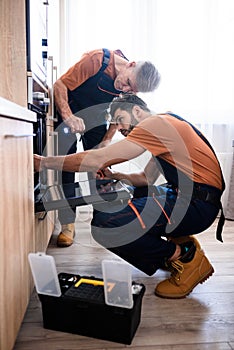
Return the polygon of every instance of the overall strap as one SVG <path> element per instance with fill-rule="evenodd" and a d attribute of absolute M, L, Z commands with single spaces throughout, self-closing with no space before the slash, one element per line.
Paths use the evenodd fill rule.
<path fill-rule="evenodd" d="M 104 48 L 103 47 L 103 52 L 104 54 L 102 64 L 102 66 L 99 71 L 104 71 L 109 64 L 110 58 L 110 51 L 108 49 Z M 128 61 L 128 60 L 124 54 L 123 54 L 121 50 L 118 49 L 114 51 L 114 53 L 121 57 L 122 57 Z"/>
<path fill-rule="evenodd" d="M 103 52 L 104 54 L 103 58 L 102 65 L 99 71 L 102 71 L 100 72 L 104 71 L 107 67 L 109 63 L 110 59 L 110 51 L 107 49 L 103 48 Z"/>
<path fill-rule="evenodd" d="M 220 164 L 220 163 L 215 152 L 213 148 L 209 142 L 203 134 L 192 124 L 186 120 L 185 120 L 181 117 L 173 113 L 166 113 L 169 115 L 176 118 L 189 124 L 197 134 L 208 146 L 211 149 L 217 160 L 220 168 L 222 183 L 222 193 L 225 189 L 225 182 L 223 176 L 222 170 Z M 220 205 L 221 213 L 216 233 L 216 237 L 219 241 L 223 242 L 222 237 L 222 232 L 223 226 L 225 222 L 225 218 L 221 201 L 220 200 Z"/>

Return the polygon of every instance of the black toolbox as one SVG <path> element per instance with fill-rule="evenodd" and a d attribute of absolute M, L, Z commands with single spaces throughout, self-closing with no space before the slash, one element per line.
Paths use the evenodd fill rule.
<path fill-rule="evenodd" d="M 104 294 L 103 280 L 92 277 L 83 276 L 64 273 L 58 275 L 61 291 L 62 293 L 60 297 L 38 294 L 42 305 L 43 320 L 43 324 L 45 328 L 53 330 L 77 334 L 96 338 L 130 345 L 140 322 L 141 316 L 142 299 L 145 292 L 145 285 L 132 282 L 133 298 L 133 307 L 130 309 L 108 305 L 105 303 Z M 101 282 L 99 286 L 93 286 L 96 293 L 90 292 L 91 285 L 84 285 L 86 289 L 82 291 L 81 288 L 74 288 L 75 284 L 81 279 L 91 279 Z M 79 296 L 76 292 L 80 289 Z"/>

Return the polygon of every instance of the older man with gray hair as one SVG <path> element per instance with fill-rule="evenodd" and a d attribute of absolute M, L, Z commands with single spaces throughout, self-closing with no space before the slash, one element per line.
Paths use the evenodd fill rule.
<path fill-rule="evenodd" d="M 105 105 L 112 101 L 113 98 L 123 92 L 127 93 L 148 92 L 155 90 L 159 83 L 160 77 L 158 71 L 152 63 L 147 61 L 128 61 L 120 50 L 113 51 L 106 49 L 99 49 L 84 53 L 79 61 L 75 64 L 55 82 L 54 87 L 55 104 L 57 111 L 57 117 L 58 121 L 55 125 L 58 136 L 58 154 L 61 155 L 76 153 L 77 149 L 77 140 L 76 133 L 80 133 L 84 150 L 88 150 L 98 146 L 105 146 L 111 141 L 116 129 L 113 125 L 107 128 Z M 67 247 L 72 244 L 75 233 L 74 227 L 75 217 L 75 209 L 66 209 L 58 211 L 58 217 L 62 227 L 56 243 L 60 247 Z M 74 183 L 74 174 L 70 172 L 60 172 L 60 182 L 63 184 Z M 68 191 L 66 186 L 64 186 L 64 192 L 66 196 L 72 196 L 71 190 Z M 93 174 L 89 174 L 90 179 Z"/>

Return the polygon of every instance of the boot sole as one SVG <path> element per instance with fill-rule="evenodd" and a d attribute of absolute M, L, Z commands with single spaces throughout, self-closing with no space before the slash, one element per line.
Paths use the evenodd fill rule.
<path fill-rule="evenodd" d="M 176 294 L 178 295 L 170 294 L 160 294 L 155 291 L 155 295 L 162 298 L 173 299 L 180 299 L 184 298 L 189 295 L 192 291 L 199 283 L 201 284 L 205 282 L 208 278 L 212 276 L 214 272 L 214 268 L 211 266 L 210 270 L 203 275 L 190 289 L 183 294 Z"/>
<path fill-rule="evenodd" d="M 57 247 L 61 247 L 59 248 L 64 247 L 68 247 L 72 245 L 73 243 L 73 242 L 69 244 L 57 243 Z"/>
<path fill-rule="evenodd" d="M 70 242 L 71 243 L 63 242 L 59 242 L 59 240 L 57 237 L 57 242 L 56 243 L 57 247 L 63 248 L 64 246 L 64 248 L 67 247 L 71 246 L 74 242 L 75 241 L 73 241 L 75 237 L 75 231 L 73 235 L 73 240 Z"/>

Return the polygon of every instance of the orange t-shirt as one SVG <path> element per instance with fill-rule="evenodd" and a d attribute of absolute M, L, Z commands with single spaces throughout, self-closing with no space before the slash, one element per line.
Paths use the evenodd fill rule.
<path fill-rule="evenodd" d="M 167 114 L 160 114 L 149 117 L 138 124 L 127 137 L 128 140 L 138 144 L 151 152 L 151 154 L 160 158 L 166 161 L 177 168 L 184 173 L 191 179 L 196 182 L 206 184 L 217 188 L 222 189 L 221 171 L 217 160 L 212 151 L 200 137 L 186 121 L 182 121 Z"/>
<path fill-rule="evenodd" d="M 69 68 L 67 72 L 63 74 L 60 78 L 67 88 L 72 91 L 83 83 L 92 76 L 94 76 L 100 69 L 102 65 L 103 57 L 103 52 L 102 48 L 84 53 L 79 61 L 70 68 Z M 113 79 L 115 79 L 116 75 L 114 63 L 114 51 L 110 51 L 110 60 L 108 65 L 106 69 L 105 68 L 105 73 Z"/>

